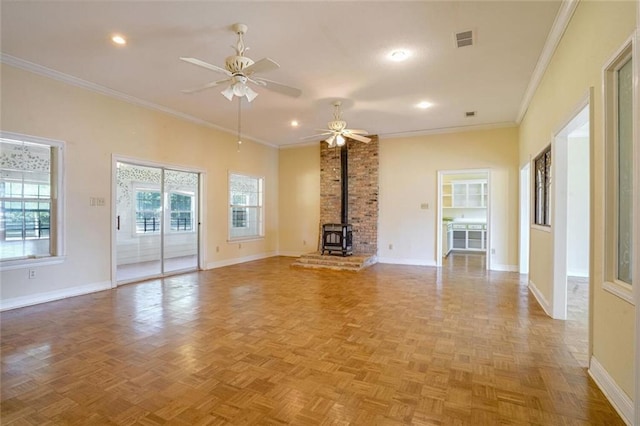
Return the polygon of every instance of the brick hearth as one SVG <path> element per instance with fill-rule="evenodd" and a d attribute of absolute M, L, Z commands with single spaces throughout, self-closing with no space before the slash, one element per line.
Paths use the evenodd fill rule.
<path fill-rule="evenodd" d="M 345 257 L 333 255 L 322 255 L 319 253 L 309 253 L 301 256 L 290 266 L 295 267 L 299 267 L 315 269 L 326 269 L 357 272 L 374 264 L 378 261 L 376 255 L 354 255 Z"/>

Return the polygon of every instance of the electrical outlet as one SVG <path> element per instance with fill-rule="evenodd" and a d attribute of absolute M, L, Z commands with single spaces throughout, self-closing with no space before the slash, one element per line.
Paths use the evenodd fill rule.
<path fill-rule="evenodd" d="M 493 247 L 491 250 L 491 254 L 496 254 L 496 251 Z"/>
<path fill-rule="evenodd" d="M 242 248 L 242 244 L 240 242 L 238 245 L 239 250 L 240 249 Z"/>
<path fill-rule="evenodd" d="M 28 278 L 31 279 L 35 279 L 36 277 L 36 270 L 32 269 L 29 269 L 28 272 Z"/>
<path fill-rule="evenodd" d="M 306 240 L 303 240 L 303 245 L 306 245 Z"/>
<path fill-rule="evenodd" d="M 216 252 L 219 252 L 219 246 L 216 246 Z"/>
<path fill-rule="evenodd" d="M 393 250 L 393 244 L 389 244 L 388 246 L 389 250 Z"/>

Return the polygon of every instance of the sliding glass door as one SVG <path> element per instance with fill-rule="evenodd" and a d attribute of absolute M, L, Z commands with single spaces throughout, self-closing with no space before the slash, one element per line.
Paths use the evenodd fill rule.
<path fill-rule="evenodd" d="M 197 269 L 198 265 L 197 249 L 198 245 L 198 223 L 197 219 L 198 205 L 198 174 L 189 172 L 170 170 L 165 170 L 164 177 L 164 190 L 166 231 L 163 238 L 164 247 L 163 254 L 164 272 L 172 272 Z"/>
<path fill-rule="evenodd" d="M 199 173 L 173 170 L 166 168 L 117 161 L 116 166 L 116 279 L 119 283 L 139 280 L 183 271 L 196 270 L 198 266 L 198 191 Z"/>

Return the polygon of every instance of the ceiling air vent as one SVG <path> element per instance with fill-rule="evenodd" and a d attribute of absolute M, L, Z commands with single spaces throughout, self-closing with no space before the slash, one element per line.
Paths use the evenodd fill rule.
<path fill-rule="evenodd" d="M 476 112 L 474 111 L 467 111 L 469 112 L 465 112 L 465 117 L 474 117 L 476 116 Z"/>
<path fill-rule="evenodd" d="M 473 31 L 469 30 L 457 33 L 455 35 L 456 46 L 459 48 L 467 46 L 472 46 L 473 44 Z"/>

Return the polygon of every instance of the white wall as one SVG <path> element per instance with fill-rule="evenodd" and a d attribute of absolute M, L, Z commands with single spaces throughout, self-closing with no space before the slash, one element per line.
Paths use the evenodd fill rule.
<path fill-rule="evenodd" d="M 568 137 L 568 164 L 567 173 L 568 177 L 567 216 L 567 276 L 588 277 L 589 273 L 589 139 L 584 137 Z"/>

